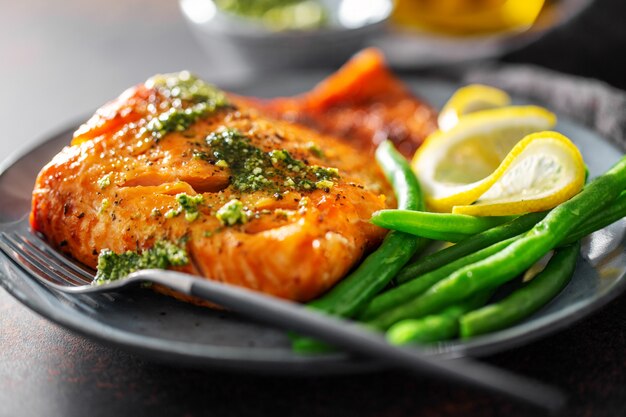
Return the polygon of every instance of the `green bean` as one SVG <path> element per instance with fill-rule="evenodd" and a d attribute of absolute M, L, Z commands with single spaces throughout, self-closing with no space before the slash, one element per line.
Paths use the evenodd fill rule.
<path fill-rule="evenodd" d="M 540 213 L 530 213 L 514 219 L 508 222 L 467 238 L 454 245 L 434 253 L 424 258 L 405 266 L 398 274 L 395 279 L 396 283 L 401 284 L 411 280 L 428 272 L 450 263 L 462 257 L 480 250 L 498 242 L 520 234 L 528 230 L 544 217 L 548 213 L 542 212 Z"/>
<path fill-rule="evenodd" d="M 492 291 L 481 293 L 458 305 L 450 306 L 440 313 L 417 319 L 411 319 L 403 320 L 390 327 L 386 334 L 387 339 L 391 344 L 402 345 L 416 343 L 424 344 L 449 340 L 455 337 L 459 334 L 459 319 L 466 313 L 484 305 L 487 300 L 492 296 Z"/>
<path fill-rule="evenodd" d="M 403 304 L 410 302 L 435 284 L 462 267 L 486 258 L 496 253 L 513 242 L 517 237 L 503 241 L 499 242 L 479 251 L 457 259 L 453 259 L 454 253 L 450 257 L 445 252 L 457 246 L 462 246 L 465 241 L 436 253 L 424 259 L 432 265 L 436 264 L 428 259 L 439 253 L 444 253 L 443 259 L 449 259 L 450 263 L 430 271 L 402 284 L 375 297 L 359 317 L 364 320 L 373 320 L 378 318 L 378 322 L 392 323 L 401 319 L 405 315 Z M 575 241 L 626 216 L 626 193 L 622 193 L 609 207 L 590 217 L 560 246 L 570 244 L 569 242 Z M 544 217 L 547 213 L 533 213 L 514 220 L 502 226 L 484 232 L 494 231 L 496 236 L 503 236 L 507 232 L 521 228 Z M 503 231 L 502 227 L 509 229 Z"/>
<path fill-rule="evenodd" d="M 544 270 L 527 284 L 499 302 L 487 306 L 463 315 L 460 320 L 460 334 L 462 338 L 467 338 L 501 329 L 515 324 L 539 309 L 561 292 L 572 277 L 576 264 L 580 245 L 578 243 L 563 248 L 557 251 Z"/>
<path fill-rule="evenodd" d="M 371 222 L 379 226 L 412 234 L 430 239 L 455 242 L 465 239 L 469 236 L 479 233 L 511 220 L 511 216 L 487 217 L 479 217 L 466 215 L 446 213 L 437 213 L 403 210 L 381 210 L 374 213 L 371 218 Z"/>
<path fill-rule="evenodd" d="M 517 236 L 496 243 L 479 251 L 470 254 L 432 271 L 404 284 L 384 292 L 375 297 L 363 311 L 359 316 L 360 320 L 369 321 L 384 315 L 390 324 L 397 320 L 394 315 L 395 308 L 413 300 L 426 291 L 435 284 L 461 268 L 465 266 L 486 258 L 500 251 L 509 245 L 518 238 Z"/>
<path fill-rule="evenodd" d="M 501 251 L 485 259 L 462 268 L 436 284 L 414 301 L 403 305 L 402 318 L 418 318 L 439 311 L 476 293 L 499 286 L 520 274 L 566 238 L 569 234 L 573 234 L 585 219 L 591 216 L 615 199 L 626 186 L 626 156 L 603 175 L 595 179 L 577 195 L 553 209 L 547 216 L 523 236 Z M 376 322 L 376 326 L 385 329 L 394 323 Z"/>
<path fill-rule="evenodd" d="M 404 345 L 414 343 L 426 344 L 451 339 L 457 335 L 459 331 L 459 317 L 463 316 L 464 310 L 459 306 L 452 306 L 438 314 L 429 315 L 418 319 L 408 319 L 402 320 L 390 327 L 386 334 L 386 338 L 389 343 L 396 345 Z"/>
<path fill-rule="evenodd" d="M 624 192 L 606 208 L 590 217 L 571 235 L 562 243 L 564 245 L 571 244 L 592 233 L 605 227 L 610 225 L 626 216 L 626 192 Z"/>

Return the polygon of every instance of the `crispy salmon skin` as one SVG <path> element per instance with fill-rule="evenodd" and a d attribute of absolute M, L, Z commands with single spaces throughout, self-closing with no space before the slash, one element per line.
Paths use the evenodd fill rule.
<path fill-rule="evenodd" d="M 117 99 L 103 107 L 77 131 L 71 144 L 62 150 L 39 174 L 33 193 L 31 220 L 33 229 L 44 234 L 52 244 L 85 264 L 95 267 L 103 250 L 116 255 L 128 252 L 144 253 L 162 242 L 178 245 L 188 254 L 187 262 L 175 268 L 211 279 L 246 287 L 291 300 L 306 301 L 319 296 L 342 277 L 384 237 L 385 231 L 369 223 L 371 213 L 395 204 L 389 186 L 374 163 L 370 152 L 359 152 L 352 141 L 332 136 L 332 129 L 324 128 L 323 133 L 306 126 L 279 119 L 279 110 L 268 111 L 251 100 L 226 94 L 183 71 L 155 77 L 126 91 Z"/>

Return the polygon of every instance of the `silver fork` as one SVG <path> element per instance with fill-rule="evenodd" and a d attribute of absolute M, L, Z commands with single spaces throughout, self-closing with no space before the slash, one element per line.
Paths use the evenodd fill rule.
<path fill-rule="evenodd" d="M 562 392 L 552 387 L 486 364 L 467 359 L 443 360 L 427 354 L 420 348 L 402 348 L 388 344 L 382 336 L 352 322 L 322 314 L 299 304 L 245 289 L 171 271 L 157 270 L 145 270 L 136 272 L 123 279 L 100 285 L 91 285 L 95 272 L 61 254 L 48 245 L 42 238 L 31 232 L 25 220 L 9 226 L 5 225 L 0 233 L 0 248 L 13 264 L 41 283 L 58 291 L 76 294 L 88 294 L 112 292 L 145 282 L 158 283 L 185 294 L 202 298 L 270 325 L 311 336 L 343 349 L 419 375 L 428 374 L 442 379 L 455 381 L 500 394 L 554 413 L 561 409 L 566 400 Z"/>

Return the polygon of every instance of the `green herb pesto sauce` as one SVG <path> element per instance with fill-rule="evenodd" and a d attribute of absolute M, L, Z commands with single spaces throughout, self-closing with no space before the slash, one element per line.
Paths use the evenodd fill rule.
<path fill-rule="evenodd" d="M 103 189 L 111 185 L 111 173 L 109 173 L 105 175 L 98 179 L 97 183 L 100 188 Z"/>
<path fill-rule="evenodd" d="M 97 273 L 92 283 L 96 285 L 123 278 L 132 273 L 140 270 L 149 269 L 166 269 L 172 266 L 183 266 L 189 264 L 189 257 L 185 249 L 171 242 L 165 241 L 159 241 L 151 248 L 140 253 L 129 251 L 121 254 L 117 254 L 108 249 L 101 250 L 98 260 Z"/>
<path fill-rule="evenodd" d="M 222 225 L 228 226 L 232 226 L 236 224 L 243 224 L 247 223 L 251 215 L 250 211 L 246 210 L 242 202 L 234 198 L 223 206 L 217 211 L 216 216 Z"/>
<path fill-rule="evenodd" d="M 339 178 L 338 170 L 334 168 L 307 165 L 304 161 L 294 158 L 287 150 L 276 150 L 265 152 L 252 144 L 249 138 L 237 130 L 231 129 L 223 129 L 209 135 L 205 140 L 212 150 L 212 155 L 194 155 L 208 160 L 218 166 L 228 167 L 231 171 L 231 183 L 238 191 L 245 192 L 264 190 L 271 192 L 280 192 L 291 189 L 301 191 L 313 190 L 317 188 L 328 189 L 334 187 L 334 180 Z"/>
<path fill-rule="evenodd" d="M 207 117 L 220 109 L 230 106 L 224 92 L 209 84 L 186 71 L 181 72 L 154 76 L 146 82 L 146 86 L 157 88 L 160 93 L 171 101 L 172 107 L 165 112 L 149 120 L 146 126 L 147 131 L 157 140 L 161 138 L 167 133 L 186 130 L 194 123 L 201 118 Z"/>
<path fill-rule="evenodd" d="M 106 198 L 104 198 L 101 202 L 100 208 L 99 209 L 98 214 L 102 214 L 106 212 L 111 205 L 110 200 Z"/>
<path fill-rule="evenodd" d="M 287 30 L 302 30 L 313 29 L 325 26 L 328 22 L 328 12 L 322 3 L 318 0 L 215 0 L 216 4 L 221 10 L 244 17 L 258 20 L 269 29 L 274 31 Z"/>
<path fill-rule="evenodd" d="M 185 219 L 190 222 L 194 221 L 198 218 L 199 214 L 199 210 L 198 206 L 204 203 L 204 197 L 200 194 L 194 196 L 190 196 L 185 193 L 181 193 L 176 195 L 176 200 L 179 204 L 177 208 L 169 211 L 165 213 L 165 217 L 169 219 L 178 216 L 184 212 L 185 214 Z"/>

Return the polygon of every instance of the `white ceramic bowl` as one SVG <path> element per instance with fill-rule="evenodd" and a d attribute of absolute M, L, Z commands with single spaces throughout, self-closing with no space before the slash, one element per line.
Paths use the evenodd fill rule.
<path fill-rule="evenodd" d="M 329 13 L 329 20 L 326 26 L 320 29 L 296 31 L 271 31 L 258 22 L 221 11 L 217 8 L 212 0 L 179 0 L 181 10 L 197 38 L 208 54 L 208 63 L 213 73 L 235 79 L 242 79 L 257 73 L 282 69 L 318 67 L 339 65 L 365 45 L 369 39 L 381 34 L 391 13 L 393 5 L 391 0 L 321 0 Z"/>

